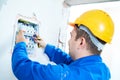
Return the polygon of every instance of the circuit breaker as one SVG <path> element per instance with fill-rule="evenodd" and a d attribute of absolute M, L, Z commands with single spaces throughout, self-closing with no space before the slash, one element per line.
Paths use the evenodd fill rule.
<path fill-rule="evenodd" d="M 16 36 L 19 31 L 20 30 L 24 30 L 25 31 L 24 35 L 26 39 L 29 39 L 29 41 L 27 45 L 27 50 L 28 54 L 34 53 L 33 52 L 36 46 L 36 44 L 34 40 L 35 35 L 38 34 L 39 34 L 39 27 L 40 25 L 38 24 L 40 23 L 35 20 L 34 19 L 22 16 L 18 16 L 20 17 L 17 17 L 15 29 L 15 38 Z"/>

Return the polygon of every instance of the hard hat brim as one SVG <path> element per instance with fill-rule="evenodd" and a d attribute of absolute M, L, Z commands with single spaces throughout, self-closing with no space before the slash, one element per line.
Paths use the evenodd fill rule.
<path fill-rule="evenodd" d="M 70 22 L 67 24 L 73 27 L 75 27 L 75 23 Z"/>

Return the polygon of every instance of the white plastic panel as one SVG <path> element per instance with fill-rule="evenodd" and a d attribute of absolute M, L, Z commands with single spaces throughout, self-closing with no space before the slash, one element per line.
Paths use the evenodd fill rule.
<path fill-rule="evenodd" d="M 26 17 L 19 15 L 18 15 L 16 20 L 15 23 L 16 21 L 14 28 L 15 28 L 14 31 L 15 29 L 14 34 L 15 36 L 13 38 L 17 37 L 16 36 L 19 31 L 19 30 L 23 30 L 25 32 L 24 35 L 26 39 L 28 39 L 27 47 L 27 51 L 29 55 L 30 54 L 34 53 L 35 47 L 37 46 L 34 40 L 35 37 L 37 37 L 35 36 L 39 34 L 39 30 L 40 24 L 38 21 L 31 18 Z M 14 41 L 13 41 L 14 43 L 16 42 Z M 14 38 L 13 40 L 15 40 Z"/>

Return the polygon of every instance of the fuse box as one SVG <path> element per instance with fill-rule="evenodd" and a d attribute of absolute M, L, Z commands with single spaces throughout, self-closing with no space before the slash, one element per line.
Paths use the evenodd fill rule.
<path fill-rule="evenodd" d="M 26 32 L 24 34 L 25 38 L 29 39 L 29 41 L 27 45 L 27 50 L 28 54 L 34 53 L 33 52 L 36 46 L 36 44 L 34 40 L 34 36 L 37 34 L 39 34 L 39 26 L 40 26 L 38 21 L 36 21 L 36 20 L 29 17 L 28 17 L 21 16 L 17 17 L 15 28 L 15 38 L 16 36 L 19 31 L 19 30 L 23 30 Z"/>

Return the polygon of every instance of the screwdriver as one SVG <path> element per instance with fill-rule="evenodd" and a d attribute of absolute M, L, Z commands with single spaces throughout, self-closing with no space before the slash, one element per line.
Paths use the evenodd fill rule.
<path fill-rule="evenodd" d="M 35 35 L 32 36 L 38 39 L 36 40 L 40 40 L 38 41 L 43 40 L 39 37 L 41 36 L 39 36 L 35 34 Z M 41 48 L 41 45 L 39 43 L 37 44 L 38 48 Z"/>

